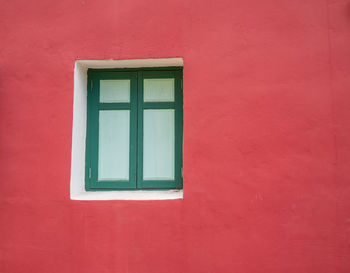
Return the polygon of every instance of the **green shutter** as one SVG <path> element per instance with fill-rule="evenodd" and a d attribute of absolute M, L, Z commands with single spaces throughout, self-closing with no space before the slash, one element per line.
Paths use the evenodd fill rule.
<path fill-rule="evenodd" d="M 169 68 L 122 69 L 88 69 L 88 76 L 87 105 L 87 127 L 86 150 L 86 168 L 85 172 L 86 190 L 91 191 L 125 190 L 152 189 L 182 189 L 182 154 L 183 108 L 182 81 L 182 68 L 178 67 L 171 67 Z M 105 110 L 130 110 L 129 168 L 129 180 L 98 180 L 99 136 L 99 112 Z M 145 180 L 143 177 L 143 134 L 144 110 L 156 110 L 163 109 L 174 115 L 174 173 L 173 178 L 164 180 Z M 100 80 L 130 80 L 130 102 L 100 103 Z M 144 80 L 159 79 L 167 79 L 174 78 L 174 97 L 173 101 L 144 102 Z M 147 112 L 159 113 L 159 111 L 149 111 Z"/>

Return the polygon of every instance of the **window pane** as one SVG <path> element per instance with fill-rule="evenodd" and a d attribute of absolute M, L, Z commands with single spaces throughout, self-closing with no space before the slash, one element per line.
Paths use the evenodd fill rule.
<path fill-rule="evenodd" d="M 126 103 L 130 102 L 130 80 L 100 80 L 100 102 L 103 103 Z"/>
<path fill-rule="evenodd" d="M 99 113 L 99 147 L 98 170 L 98 180 L 129 180 L 129 144 L 130 122 L 130 110 L 101 110 Z"/>
<path fill-rule="evenodd" d="M 145 79 L 144 82 L 144 101 L 147 102 L 169 102 L 174 101 L 174 79 Z"/>
<path fill-rule="evenodd" d="M 143 180 L 174 180 L 174 142 L 175 138 L 174 133 L 174 109 L 162 109 L 160 110 L 144 110 L 144 122 L 143 163 Z"/>

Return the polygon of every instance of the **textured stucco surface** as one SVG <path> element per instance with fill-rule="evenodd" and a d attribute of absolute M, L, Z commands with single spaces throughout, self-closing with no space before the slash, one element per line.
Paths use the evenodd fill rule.
<path fill-rule="evenodd" d="M 176 273 L 180 272 L 291 273 L 350 273 L 350 59 L 350 0 L 285 0 L 175 1 L 137 0 L 35 1 L 0 1 L 0 272 L 9 273 L 29 272 L 72 273 L 83 272 Z M 104 201 L 88 202 L 69 200 L 69 188 L 72 129 L 74 65 L 76 59 L 95 60 L 110 59 L 166 58 L 183 57 L 184 63 L 184 199 L 161 201 Z"/>

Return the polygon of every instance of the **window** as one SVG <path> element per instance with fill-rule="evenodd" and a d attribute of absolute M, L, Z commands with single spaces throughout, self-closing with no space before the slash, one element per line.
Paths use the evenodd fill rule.
<path fill-rule="evenodd" d="M 154 189 L 182 189 L 182 114 L 183 110 L 182 93 L 182 67 L 171 67 L 173 68 L 115 69 L 88 69 L 88 88 L 86 156 L 85 185 L 86 190 L 91 191 Z"/>

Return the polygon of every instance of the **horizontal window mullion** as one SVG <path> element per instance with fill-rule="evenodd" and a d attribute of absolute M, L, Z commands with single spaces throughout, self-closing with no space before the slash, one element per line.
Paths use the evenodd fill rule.
<path fill-rule="evenodd" d="M 100 110 L 117 110 L 121 109 L 122 110 L 130 109 L 131 105 L 130 103 L 99 103 L 98 108 Z"/>
<path fill-rule="evenodd" d="M 142 108 L 145 109 L 168 109 L 175 108 L 175 102 L 145 102 L 147 103 L 143 103 Z"/>

